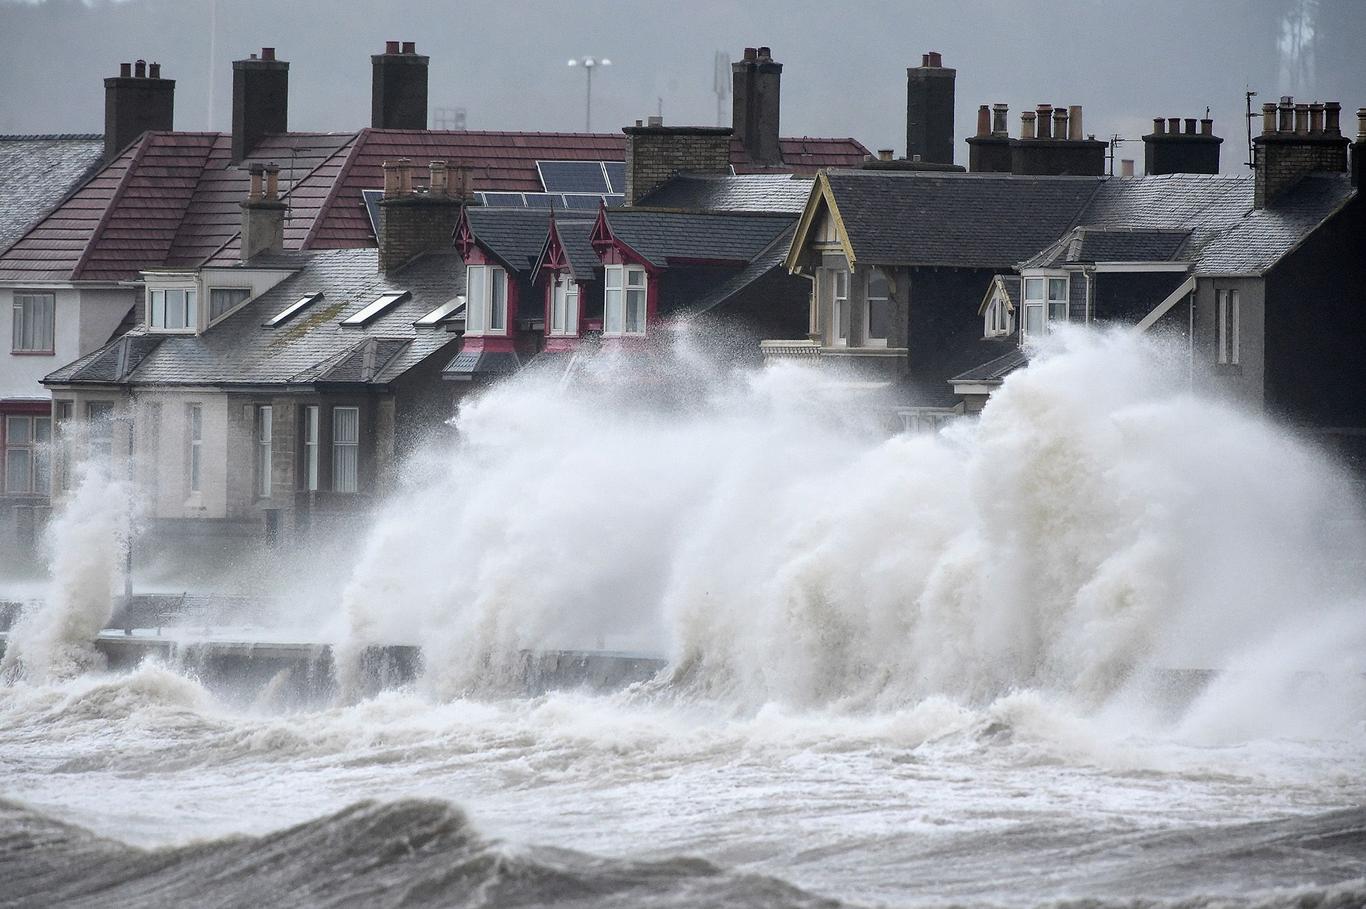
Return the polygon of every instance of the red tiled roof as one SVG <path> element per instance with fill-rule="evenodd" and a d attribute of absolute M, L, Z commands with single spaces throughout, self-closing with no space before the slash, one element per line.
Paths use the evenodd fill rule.
<path fill-rule="evenodd" d="M 417 183 L 430 160 L 470 167 L 472 188 L 482 191 L 541 191 L 537 160 L 624 160 L 626 138 L 621 134 L 385 130 L 365 129 L 355 133 L 290 133 L 266 137 L 241 166 L 230 164 L 230 136 L 217 133 L 147 133 L 0 257 L 0 281 L 127 280 L 146 267 L 183 266 L 235 260 L 239 246 L 240 204 L 247 192 L 246 163 L 279 163 L 282 192 L 290 204 L 285 230 L 285 247 L 324 249 L 374 246 L 374 239 L 360 191 L 383 188 L 382 162 L 407 157 L 418 167 Z M 785 169 L 808 175 L 821 168 L 857 165 L 868 151 L 853 139 L 782 138 Z M 753 172 L 737 139 L 731 146 L 736 172 Z"/>

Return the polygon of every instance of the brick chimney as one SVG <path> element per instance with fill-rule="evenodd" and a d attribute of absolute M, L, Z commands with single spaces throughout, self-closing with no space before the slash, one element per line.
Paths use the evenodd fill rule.
<path fill-rule="evenodd" d="M 907 68 L 907 158 L 937 164 L 952 164 L 954 151 L 954 113 L 956 69 L 942 67 L 942 57 L 937 51 L 923 54 L 921 66 Z"/>
<path fill-rule="evenodd" d="M 780 83 L 783 65 L 773 60 L 769 47 L 745 48 L 743 59 L 732 64 L 733 89 L 732 128 L 735 136 L 741 139 L 750 162 L 759 165 L 782 165 L 780 142 Z"/>
<path fill-rule="evenodd" d="M 248 197 L 241 205 L 241 231 L 240 258 L 244 263 L 262 252 L 280 252 L 283 248 L 284 221 L 288 206 L 279 196 L 279 165 L 274 163 L 264 164 L 254 163 L 249 166 L 250 186 Z"/>
<path fill-rule="evenodd" d="M 1366 175 L 1366 107 L 1357 109 L 1357 135 L 1352 147 L 1351 159 L 1352 167 L 1352 181 L 1354 186 L 1360 187 L 1366 184 L 1363 179 Z"/>
<path fill-rule="evenodd" d="M 626 203 L 631 206 L 652 190 L 680 172 L 729 173 L 732 129 L 723 127 L 668 127 L 657 117 L 651 117 L 646 125 L 637 120 L 635 126 L 622 128 L 626 137 Z"/>
<path fill-rule="evenodd" d="M 1277 197 L 1311 173 L 1344 173 L 1348 171 L 1348 139 L 1340 133 L 1340 103 L 1328 102 L 1321 105 L 1296 104 L 1291 96 L 1283 96 L 1278 104 L 1269 102 L 1263 105 L 1263 133 L 1254 138 L 1254 159 L 1256 163 L 1254 204 L 1257 209 L 1274 206 Z"/>
<path fill-rule="evenodd" d="M 427 129 L 428 103 L 428 76 L 429 56 L 416 54 L 414 42 L 387 41 L 385 53 L 372 55 L 372 128 L 423 130 Z"/>
<path fill-rule="evenodd" d="M 1020 138 L 1010 141 L 1010 172 L 1019 175 L 1056 175 L 1101 176 L 1105 173 L 1106 143 L 1088 137 L 1083 138 L 1083 108 L 1079 105 L 1072 106 L 1040 104 L 1036 110 L 1023 112 Z"/>
<path fill-rule="evenodd" d="M 399 268 L 423 253 L 450 248 L 468 183 L 463 170 L 457 167 L 453 174 L 445 161 L 432 161 L 429 166 L 428 189 L 414 187 L 414 164 L 407 158 L 383 162 L 384 178 L 384 194 L 379 203 L 380 227 L 378 242 L 380 270 L 386 272 Z"/>
<path fill-rule="evenodd" d="M 121 63 L 119 76 L 105 79 L 105 121 L 104 134 L 105 150 L 104 158 L 107 163 L 147 130 L 168 131 L 173 129 L 173 117 L 175 80 L 161 79 L 159 63 L 148 64 L 143 60 L 137 60 L 135 64 Z"/>
<path fill-rule="evenodd" d="M 287 133 L 288 62 L 276 59 L 274 48 L 262 48 L 260 55 L 252 54 L 248 59 L 233 61 L 232 132 L 232 163 L 239 163 L 249 156 L 265 135 Z"/>
<path fill-rule="evenodd" d="M 1213 120 L 1207 117 L 1200 120 L 1198 131 L 1195 118 L 1185 118 L 1185 128 L 1180 130 L 1181 118 L 1153 118 L 1153 132 L 1143 137 L 1145 149 L 1145 172 L 1149 175 L 1176 173 L 1219 174 L 1220 146 L 1223 140 L 1213 134 Z M 1168 123 L 1179 127 L 1176 132 L 1168 128 Z"/>
<path fill-rule="evenodd" d="M 992 172 L 1009 173 L 1011 169 L 1011 153 L 1007 119 L 1008 115 L 1008 104 L 998 103 L 991 106 L 979 105 L 977 134 L 966 140 L 969 146 L 969 172 Z"/>

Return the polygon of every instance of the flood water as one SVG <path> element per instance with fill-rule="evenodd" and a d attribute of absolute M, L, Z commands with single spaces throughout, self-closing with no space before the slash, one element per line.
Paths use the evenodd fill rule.
<path fill-rule="evenodd" d="M 107 490 L 77 495 L 53 533 L 87 533 L 85 573 L 67 572 L 10 638 L 0 702 L 0 905 L 429 906 L 1361 907 L 1366 904 L 1366 541 L 1354 485 L 1311 447 L 1272 424 L 1188 392 L 1184 364 L 1148 341 L 1077 333 L 1004 386 L 981 419 L 932 436 L 894 435 L 804 369 L 719 377 L 680 353 L 687 390 L 604 363 L 578 393 L 533 375 L 496 389 L 461 411 L 459 441 L 425 449 L 335 581 L 314 629 L 348 655 L 371 643 L 421 642 L 427 669 L 411 687 L 293 712 L 207 690 L 189 672 L 150 662 L 125 674 L 102 673 L 80 641 L 105 621 L 118 561 L 119 514 Z M 600 645 L 667 656 L 662 676 L 623 692 L 515 696 L 505 674 L 519 650 Z"/>

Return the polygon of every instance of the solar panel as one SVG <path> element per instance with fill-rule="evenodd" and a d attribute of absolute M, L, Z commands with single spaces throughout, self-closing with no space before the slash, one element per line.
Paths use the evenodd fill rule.
<path fill-rule="evenodd" d="M 595 210 L 601 205 L 603 196 L 596 194 L 565 194 L 565 207 L 570 210 Z"/>
<path fill-rule="evenodd" d="M 611 193 L 624 193 L 626 186 L 626 166 L 624 162 L 604 162 L 604 166 L 609 180 Z"/>
<path fill-rule="evenodd" d="M 559 194 L 545 193 L 524 193 L 527 208 L 541 209 L 560 208 L 564 207 L 563 197 Z"/>
<path fill-rule="evenodd" d="M 538 166 L 544 186 L 547 192 L 568 193 L 601 193 L 609 190 L 601 162 L 591 161 L 539 161 Z"/>
<path fill-rule="evenodd" d="M 379 202 L 383 195 L 383 190 L 363 189 L 362 195 L 374 236 L 378 239 L 380 232 L 380 217 Z"/>
<path fill-rule="evenodd" d="M 514 208 L 526 208 L 522 193 L 506 192 L 487 192 L 482 194 L 484 199 L 484 204 L 489 207 Z"/>
<path fill-rule="evenodd" d="M 604 197 L 606 202 L 607 207 L 611 208 L 616 207 L 621 207 L 625 205 L 625 195 L 613 194 L 609 194 Z"/>
<path fill-rule="evenodd" d="M 408 297 L 408 291 L 384 293 L 371 303 L 355 314 L 342 320 L 340 324 L 347 327 L 364 326 L 400 300 Z"/>
<path fill-rule="evenodd" d="M 308 305 L 322 298 L 323 294 L 319 292 L 306 295 L 293 303 L 262 324 L 266 327 L 275 327 L 291 318 Z"/>

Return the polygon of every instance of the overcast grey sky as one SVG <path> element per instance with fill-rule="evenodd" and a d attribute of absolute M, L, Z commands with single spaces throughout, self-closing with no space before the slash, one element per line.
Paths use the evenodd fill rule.
<path fill-rule="evenodd" d="M 229 128 L 230 61 L 269 45 L 291 64 L 290 125 L 296 129 L 349 130 L 369 124 L 369 55 L 382 50 L 385 39 L 412 40 L 431 58 L 431 106 L 466 109 L 470 129 L 581 130 L 584 116 L 584 76 L 565 61 L 583 53 L 609 56 L 614 65 L 594 76 L 594 130 L 614 130 L 661 107 L 668 124 L 715 124 L 713 69 L 717 49 L 738 57 L 744 46 L 767 44 L 783 64 L 782 133 L 788 135 L 854 136 L 871 148 L 890 147 L 905 153 L 905 67 L 935 49 L 958 71 L 957 156 L 964 163 L 978 103 L 1009 102 L 1014 133 L 1021 107 L 1039 103 L 1084 104 L 1087 133 L 1135 137 L 1149 131 L 1152 116 L 1198 117 L 1210 106 L 1224 142 L 1224 170 L 1236 170 L 1244 159 L 1243 93 L 1249 84 L 1265 100 L 1283 94 L 1342 101 L 1345 116 L 1366 103 L 1366 0 L 959 0 L 831 3 L 821 0 L 571 2 L 402 0 L 380 4 L 355 0 L 215 0 L 104 0 L 0 0 L 0 133 L 101 131 L 103 77 L 116 74 L 120 61 L 156 60 L 177 83 L 176 126 L 181 129 Z M 1121 157 L 1142 158 L 1141 142 L 1122 148 Z M 213 110 L 209 107 L 209 71 L 215 75 Z"/>

